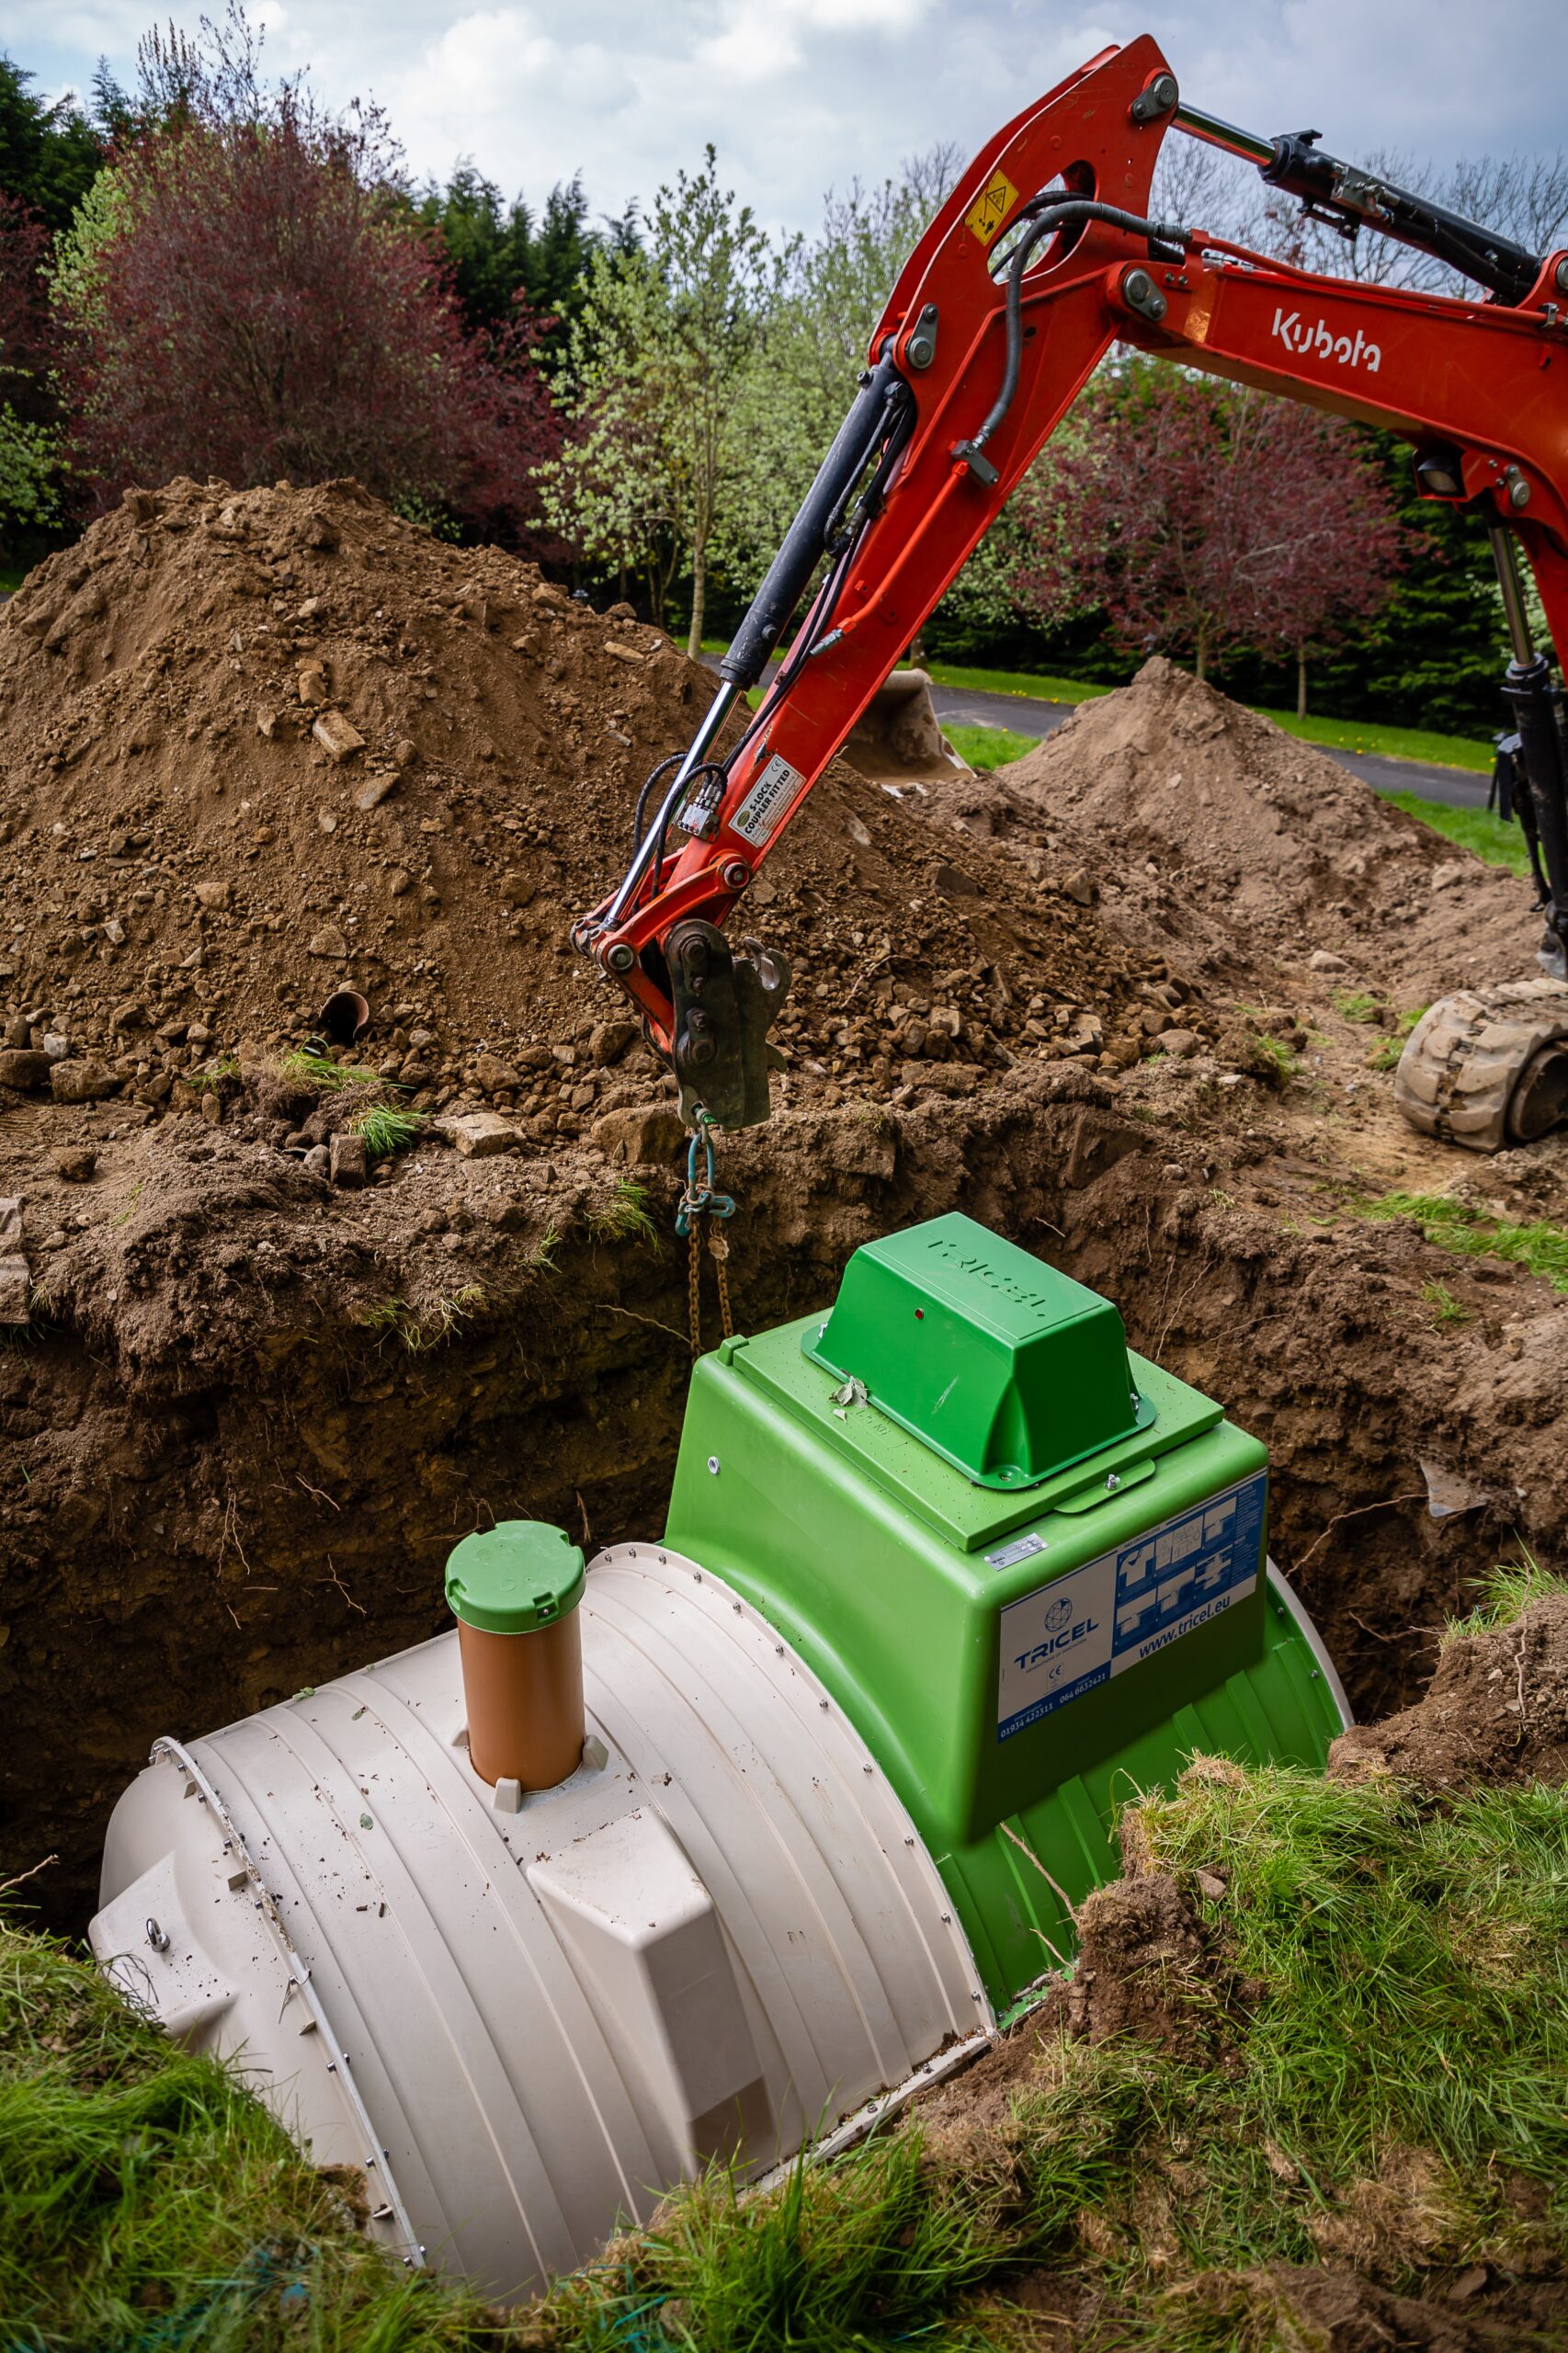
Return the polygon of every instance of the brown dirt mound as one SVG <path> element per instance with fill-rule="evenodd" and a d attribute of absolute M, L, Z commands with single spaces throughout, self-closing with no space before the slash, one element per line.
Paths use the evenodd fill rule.
<path fill-rule="evenodd" d="M 1480 1634 L 1452 1636 L 1444 1643 L 1431 1684 L 1418 1704 L 1378 1724 L 1355 1727 L 1334 1744 L 1329 1772 L 1349 1781 L 1382 1769 L 1439 1789 L 1462 1784 L 1568 1780 L 1568 1595 L 1545 1597 L 1527 1608 L 1516 1621 Z"/>
<path fill-rule="evenodd" d="M 938 788 L 945 805 L 972 830 L 1042 847 L 1059 862 L 1090 861 L 1108 906 L 1234 971 L 1267 959 L 1341 953 L 1354 968 L 1370 962 L 1385 983 L 1433 995 L 1471 977 L 1531 974 L 1540 928 L 1527 887 L 1397 812 L 1324 754 L 1159 657 L 1147 661 L 1130 688 L 1081 704 L 1067 723 L 991 779 Z"/>
<path fill-rule="evenodd" d="M 567 928 L 619 875 L 636 791 L 653 763 L 687 740 L 714 681 L 622 607 L 600 617 L 498 550 L 457 551 L 394 516 L 353 483 L 239 493 L 182 481 L 127 502 L 31 574 L 0 618 L 0 837 L 13 844 L 0 888 L 0 995 L 15 1047 L 51 1030 L 109 1062 L 117 1083 L 146 1104 L 163 1102 L 180 1075 L 241 1041 L 301 1042 L 330 991 L 358 988 L 375 1017 L 361 1056 L 433 1101 L 499 1099 L 569 1133 L 605 1084 L 599 1071 L 633 1036 L 623 998 L 568 949 Z M 745 908 L 796 965 L 796 1000 L 780 1030 L 808 1085 L 882 1089 L 947 1062 L 976 1082 L 1018 1050 L 1136 1060 L 1137 989 L 1165 979 L 1164 960 L 1137 959 L 1045 870 L 1028 876 L 983 847 L 958 859 L 915 811 L 839 762 L 761 877 Z"/>

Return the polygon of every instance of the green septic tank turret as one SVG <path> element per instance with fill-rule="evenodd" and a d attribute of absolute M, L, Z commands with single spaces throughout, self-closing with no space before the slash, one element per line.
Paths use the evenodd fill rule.
<path fill-rule="evenodd" d="M 1064 1907 L 1119 1869 L 1109 1829 L 1118 1802 L 1175 1777 L 1195 1752 L 1320 1766 L 1346 1719 L 1343 1694 L 1321 1644 L 1281 1578 L 1266 1569 L 1267 1451 L 1197 1391 L 1129 1351 L 1116 1307 L 962 1215 L 949 1215 L 862 1247 L 849 1260 L 832 1312 L 724 1345 L 695 1368 L 665 1539 L 752 1601 L 817 1673 L 887 1773 L 943 1874 L 995 2005 L 1005 2010 L 1072 1941 Z"/>

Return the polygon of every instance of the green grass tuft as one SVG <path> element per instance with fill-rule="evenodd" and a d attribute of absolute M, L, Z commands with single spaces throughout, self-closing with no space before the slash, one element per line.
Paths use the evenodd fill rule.
<path fill-rule="evenodd" d="M 1435 1309 L 1437 1323 L 1459 1325 L 1471 1321 L 1471 1313 L 1453 1295 L 1447 1286 L 1439 1281 L 1432 1280 L 1423 1286 L 1421 1298 Z"/>
<path fill-rule="evenodd" d="M 1336 993 L 1333 1000 L 1335 1007 L 1346 1019 L 1357 1023 L 1367 1023 L 1378 1019 L 1383 1000 L 1371 992 L 1352 989 Z"/>
<path fill-rule="evenodd" d="M 348 1123 L 350 1131 L 363 1136 L 369 1157 L 375 1161 L 408 1148 L 415 1140 L 426 1120 L 426 1114 L 390 1104 L 378 1104 L 355 1115 Z"/>
<path fill-rule="evenodd" d="M 402 1298 L 391 1297 L 361 1309 L 356 1320 L 362 1327 L 382 1337 L 395 1336 L 409 1354 L 425 1353 L 450 1340 L 488 1302 L 483 1285 L 471 1283 L 437 1300 L 428 1307 L 417 1310 Z"/>
<path fill-rule="evenodd" d="M 1379 2275 L 1413 2294 L 1430 2267 L 1559 2261 L 1568 2251 L 1568 2116 L 1559 2093 L 1568 2062 L 1568 1840 L 1559 1792 L 1540 1788 L 1455 1798 L 1440 1810 L 1389 1779 L 1346 1787 L 1294 1768 L 1212 1777 L 1200 1767 L 1174 1795 L 1140 1809 L 1151 1863 L 1187 1890 L 1223 1951 L 1230 1986 L 1172 1963 L 1160 1995 L 1192 2029 L 1189 2057 L 1116 2040 L 1097 2045 L 1044 2038 L 1038 2069 L 994 2127 L 947 2155 L 914 2126 L 766 2196 L 738 2202 L 722 2175 L 675 2200 L 654 2229 L 618 2241 L 615 2261 L 562 2282 L 530 2317 L 540 2342 L 565 2352 L 665 2340 L 698 2352 L 997 2346 L 1013 2342 L 1005 2310 L 1020 2269 L 1054 2273 L 1108 2323 L 1101 2343 L 1172 2353 L 1280 2353 L 1307 2340 L 1282 2303 L 1280 2326 L 1265 2325 L 1261 2285 L 1237 2275 L 1321 2260 L 1336 2228 L 1363 2238 L 1369 2201 L 1380 2217 Z M 1198 1894 L 1199 1870 L 1226 1882 L 1216 1901 Z M 1510 2192 L 1510 2178 L 1537 2185 L 1529 2200 Z"/>
<path fill-rule="evenodd" d="M 1544 1221 L 1523 1223 L 1493 1217 L 1450 1196 L 1412 1195 L 1395 1191 L 1376 1199 L 1351 1202 L 1352 1212 L 1370 1220 L 1407 1219 L 1419 1227 L 1426 1242 L 1461 1255 L 1494 1257 L 1525 1266 L 1531 1274 L 1545 1279 L 1558 1292 L 1568 1292 L 1568 1230 Z"/>
<path fill-rule="evenodd" d="M 1429 1007 L 1423 1006 L 1398 1015 L 1392 1033 L 1386 1038 L 1369 1059 L 1369 1067 L 1375 1071 L 1385 1072 L 1396 1069 L 1402 1057 L 1405 1042 Z"/>
<path fill-rule="evenodd" d="M 299 1077 L 322 1089 L 330 1091 L 350 1086 L 382 1084 L 377 1072 L 367 1067 L 335 1063 L 329 1057 L 312 1053 L 303 1049 L 295 1049 L 283 1057 L 280 1067 L 284 1074 Z"/>
<path fill-rule="evenodd" d="M 649 1249 L 658 1247 L 658 1230 L 647 1211 L 647 1187 L 631 1178 L 619 1180 L 608 1199 L 590 1207 L 586 1213 L 587 1227 L 594 1240 L 609 1243 L 635 1242 Z"/>
<path fill-rule="evenodd" d="M 359 2236 L 341 2191 L 308 2162 L 231 2071 L 176 2048 L 117 1997 L 91 1967 L 51 1940 L 0 1926 L 0 2302 L 6 2346 L 23 2353 L 66 2347 L 210 2348 L 210 2353 L 269 2353 L 288 2346 L 310 2353 L 351 2347 L 395 2353 L 481 2353 L 484 2316 L 478 2300 L 453 2287 L 410 2278 Z"/>
<path fill-rule="evenodd" d="M 1541 1566 L 1523 1546 L 1521 1561 L 1498 1564 L 1475 1582 L 1479 1596 L 1475 1608 L 1463 1619 L 1450 1620 L 1446 1631 L 1449 1637 L 1484 1633 L 1513 1623 L 1536 1601 L 1568 1594 L 1568 1580 Z"/>

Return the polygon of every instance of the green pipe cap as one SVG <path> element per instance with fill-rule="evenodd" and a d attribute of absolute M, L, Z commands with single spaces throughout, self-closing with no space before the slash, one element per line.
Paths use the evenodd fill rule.
<path fill-rule="evenodd" d="M 585 1586 L 585 1555 L 557 1526 L 537 1520 L 512 1520 L 465 1537 L 448 1557 L 445 1589 L 448 1605 L 461 1622 L 483 1631 L 521 1635 L 545 1627 L 578 1606 Z"/>

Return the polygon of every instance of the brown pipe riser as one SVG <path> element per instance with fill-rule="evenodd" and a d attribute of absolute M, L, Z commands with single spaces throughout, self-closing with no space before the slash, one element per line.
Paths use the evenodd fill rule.
<path fill-rule="evenodd" d="M 517 1634 L 493 1633 L 459 1621 L 460 1648 L 468 1723 L 470 1758 L 476 1772 L 489 1784 L 514 1778 L 525 1790 L 552 1788 L 570 1776 L 580 1764 L 585 1733 L 580 1632 L 576 1609 L 535 1631 Z"/>

